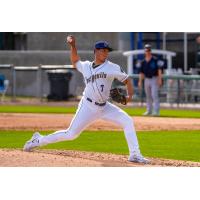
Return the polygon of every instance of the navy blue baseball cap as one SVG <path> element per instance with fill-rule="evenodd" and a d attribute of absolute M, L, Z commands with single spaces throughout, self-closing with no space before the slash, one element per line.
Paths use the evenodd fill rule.
<path fill-rule="evenodd" d="M 107 50 L 112 51 L 114 50 L 110 47 L 108 42 L 104 41 L 99 41 L 95 43 L 95 49 L 109 49 Z"/>

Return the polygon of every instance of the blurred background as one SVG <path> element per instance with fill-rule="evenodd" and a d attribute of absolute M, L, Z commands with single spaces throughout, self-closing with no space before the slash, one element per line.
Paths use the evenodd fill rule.
<path fill-rule="evenodd" d="M 80 73 L 71 68 L 69 47 L 66 44 L 66 36 L 70 34 L 76 37 L 79 54 L 82 60 L 93 60 L 93 47 L 95 42 L 99 40 L 107 40 L 114 49 L 110 54 L 110 60 L 115 63 L 121 65 L 128 74 L 133 77 L 133 82 L 135 90 L 135 95 L 134 100 L 143 104 L 145 97 L 144 92 L 139 91 L 137 87 L 138 71 L 136 63 L 144 58 L 143 49 L 144 45 L 148 43 L 152 45 L 153 53 L 161 60 L 165 62 L 164 73 L 164 84 L 160 92 L 161 102 L 166 103 L 174 103 L 178 105 L 182 103 L 191 103 L 195 104 L 200 103 L 200 33 L 182 32 L 0 32 L 0 92 L 2 96 L 1 100 L 3 101 L 5 96 L 10 96 L 12 101 L 15 101 L 18 96 L 25 97 L 35 97 L 43 101 L 63 101 L 78 100 L 83 92 L 84 86 L 83 79 Z"/>

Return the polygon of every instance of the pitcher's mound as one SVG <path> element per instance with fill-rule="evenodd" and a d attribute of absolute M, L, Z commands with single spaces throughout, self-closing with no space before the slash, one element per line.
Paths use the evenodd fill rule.
<path fill-rule="evenodd" d="M 131 163 L 127 161 L 128 156 L 103 153 L 90 152 L 58 150 L 37 150 L 33 152 L 24 152 L 20 150 L 0 149 L 0 167 L 140 167 L 163 166 L 177 166 L 200 167 L 200 163 L 197 162 L 181 161 L 163 159 L 153 158 L 148 158 L 151 160 L 151 164 L 145 165 L 143 164 Z"/>

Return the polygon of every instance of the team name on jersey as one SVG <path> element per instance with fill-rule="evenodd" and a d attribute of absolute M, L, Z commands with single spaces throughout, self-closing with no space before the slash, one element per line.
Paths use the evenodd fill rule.
<path fill-rule="evenodd" d="M 88 78 L 84 78 L 86 79 L 86 82 L 87 84 L 91 82 L 93 83 L 96 79 L 104 78 L 104 80 L 107 76 L 108 75 L 103 72 L 101 72 L 101 73 L 93 75 Z"/>

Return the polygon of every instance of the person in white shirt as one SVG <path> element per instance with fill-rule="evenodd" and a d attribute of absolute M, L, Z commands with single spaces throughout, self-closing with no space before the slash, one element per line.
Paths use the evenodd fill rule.
<path fill-rule="evenodd" d="M 127 86 L 127 101 L 131 101 L 133 94 L 133 88 L 131 79 L 129 79 L 128 75 L 124 72 L 120 66 L 109 61 L 108 58 L 109 52 L 113 50 L 106 41 L 99 41 L 95 43 L 94 52 L 94 61 L 81 61 L 77 53 L 75 38 L 72 36 L 68 36 L 67 42 L 70 46 L 71 52 L 71 61 L 74 67 L 83 75 L 86 86 L 81 100 L 75 115 L 69 127 L 65 130 L 56 131 L 55 133 L 45 136 L 40 135 L 38 132 L 34 134 L 32 138 L 24 144 L 24 151 L 30 151 L 34 148 L 52 143 L 63 141 L 73 140 L 77 138 L 85 128 L 96 120 L 101 119 L 115 123 L 119 125 L 123 128 L 128 146 L 130 155 L 128 160 L 131 162 L 149 163 L 149 160 L 145 158 L 141 155 L 134 125 L 132 118 L 128 114 L 118 107 L 108 101 L 110 95 L 110 91 L 113 80 L 117 79 L 122 82 Z"/>

